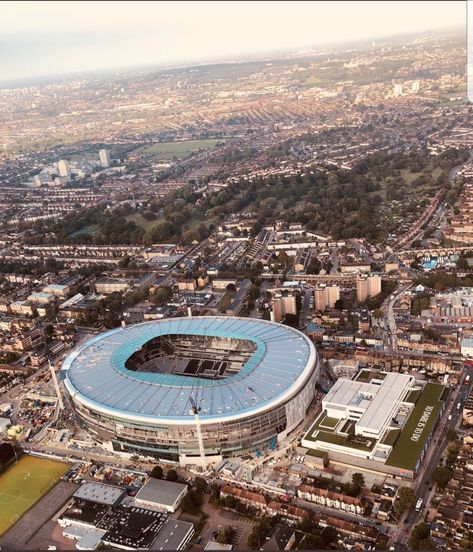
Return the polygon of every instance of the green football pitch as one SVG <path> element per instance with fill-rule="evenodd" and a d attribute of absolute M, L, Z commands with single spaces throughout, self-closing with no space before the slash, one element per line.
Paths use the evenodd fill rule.
<path fill-rule="evenodd" d="M 4 534 L 9 528 L 17 522 L 20 518 L 35 502 L 52 489 L 68 469 L 68 465 L 64 463 L 31 456 L 23 456 L 15 463 L 10 466 L 0 477 L 0 536 Z"/>

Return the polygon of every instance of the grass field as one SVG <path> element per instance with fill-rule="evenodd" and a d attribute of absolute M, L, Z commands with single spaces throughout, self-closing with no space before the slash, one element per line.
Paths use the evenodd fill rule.
<path fill-rule="evenodd" d="M 73 237 L 85 234 L 95 234 L 97 231 L 97 227 L 96 225 L 92 225 L 90 226 L 86 226 L 77 231 L 70 235 L 70 237 Z"/>
<path fill-rule="evenodd" d="M 385 464 L 408 470 L 414 469 L 438 419 L 443 405 L 442 399 L 445 387 L 439 384 L 428 382 L 422 391 L 394 446 Z M 427 408 L 432 409 L 426 421 L 421 420 Z M 417 428 L 419 432 L 419 437 L 416 441 L 411 438 Z"/>
<path fill-rule="evenodd" d="M 68 469 L 67 464 L 60 462 L 29 456 L 23 456 L 19 461 L 9 467 L 0 477 L 0 536 L 4 534 L 34 503 L 54 487 L 61 477 Z"/>
<path fill-rule="evenodd" d="M 200 140 L 193 140 L 158 143 L 140 147 L 132 153 L 138 153 L 146 158 L 158 160 L 163 159 L 172 159 L 173 157 L 182 158 L 187 156 L 201 149 L 210 149 L 215 147 L 215 145 L 222 140 L 208 139 L 204 139 Z"/>
<path fill-rule="evenodd" d="M 125 217 L 127 221 L 132 221 L 146 231 L 147 231 L 155 225 L 160 222 L 165 221 L 164 217 L 158 218 L 152 220 L 148 220 L 139 213 L 133 213 Z"/>

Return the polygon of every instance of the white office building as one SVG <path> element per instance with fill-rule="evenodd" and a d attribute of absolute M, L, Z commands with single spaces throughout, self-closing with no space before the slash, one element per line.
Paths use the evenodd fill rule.
<path fill-rule="evenodd" d="M 58 167 L 59 175 L 62 177 L 70 177 L 71 173 L 68 161 L 66 160 L 60 160 L 57 165 Z"/>
<path fill-rule="evenodd" d="M 110 167 L 111 164 L 110 159 L 110 154 L 108 150 L 106 149 L 102 149 L 99 151 L 99 155 L 100 163 L 102 168 L 106 168 Z"/>
<path fill-rule="evenodd" d="M 323 408 L 329 417 L 354 421 L 355 434 L 379 439 L 390 425 L 401 404 L 409 392 L 415 381 L 412 376 L 396 373 L 388 373 L 384 379 L 373 379 L 368 384 L 360 381 L 339 379 L 327 394 L 322 402 Z"/>

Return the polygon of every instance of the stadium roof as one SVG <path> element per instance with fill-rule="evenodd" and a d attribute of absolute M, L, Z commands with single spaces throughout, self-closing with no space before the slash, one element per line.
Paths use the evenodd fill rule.
<path fill-rule="evenodd" d="M 159 418 L 164 423 L 195 423 L 190 413 L 190 395 L 201 407 L 200 415 L 202 423 L 229 420 L 256 413 L 285 402 L 303 388 L 312 372 L 316 361 L 316 353 L 313 344 L 300 332 L 290 327 L 257 319 L 230 317 L 195 317 L 159 320 L 116 329 L 100 334 L 81 345 L 65 359 L 62 369 L 66 387 L 75 399 L 91 409 L 110 415 L 147 423 L 159 423 Z M 132 354 L 153 338 L 171 334 L 229 338 L 252 341 L 257 347 L 238 373 L 223 379 L 212 379 L 168 373 L 137 372 L 126 369 L 125 363 Z"/>

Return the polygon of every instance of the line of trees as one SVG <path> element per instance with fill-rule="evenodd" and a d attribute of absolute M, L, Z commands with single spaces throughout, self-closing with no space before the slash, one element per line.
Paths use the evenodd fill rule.
<path fill-rule="evenodd" d="M 204 239 L 227 215 L 248 210 L 258 212 L 258 219 L 249 234 L 255 237 L 265 224 L 277 218 L 289 222 L 301 222 L 310 229 L 329 234 L 337 239 L 363 237 L 375 242 L 381 241 L 396 228 L 397 222 L 384 220 L 382 208 L 394 193 L 400 194 L 399 201 L 408 209 L 419 209 L 419 201 L 409 201 L 414 197 L 424 195 L 422 190 L 416 191 L 414 183 L 405 181 L 402 171 L 419 172 L 426 178 L 437 168 L 446 171 L 461 161 L 463 152 L 451 150 L 435 158 L 427 154 L 377 153 L 366 157 L 351 170 L 333 169 L 326 173 L 315 168 L 293 176 L 272 175 L 258 178 L 251 182 L 242 179 L 221 190 L 206 195 L 184 188 L 163 199 L 155 200 L 135 211 L 126 203 L 112 210 L 103 203 L 93 208 L 81 210 L 57 222 L 39 221 L 32 227 L 36 230 L 25 237 L 27 243 L 43 243 L 46 232 L 53 232 L 55 243 L 122 244 L 146 244 L 173 241 L 188 243 Z M 156 224 L 146 231 L 127 216 L 136 211 L 149 220 L 155 218 Z M 446 181 L 443 175 L 430 185 L 432 189 L 439 189 Z M 94 231 L 83 231 L 88 228 Z"/>

